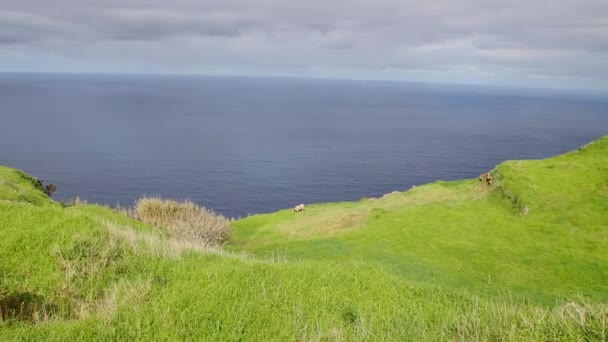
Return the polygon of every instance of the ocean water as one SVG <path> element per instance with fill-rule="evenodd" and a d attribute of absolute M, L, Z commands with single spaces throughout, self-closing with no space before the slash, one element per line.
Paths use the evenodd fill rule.
<path fill-rule="evenodd" d="M 386 82 L 223 77 L 39 75 L 0 74 L 0 164 L 22 169 L 57 186 L 56 199 L 65 200 L 77 196 L 96 203 L 128 205 L 143 194 L 191 200 L 232 217 L 271 211 L 304 203 L 350 200 L 375 196 L 440 179 L 449 180 L 475 177 L 507 159 L 543 158 L 568 151 L 608 133 L 608 98 L 528 90 Z"/>

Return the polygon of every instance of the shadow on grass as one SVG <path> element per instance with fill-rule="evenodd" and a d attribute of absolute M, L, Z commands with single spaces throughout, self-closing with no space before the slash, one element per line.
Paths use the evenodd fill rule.
<path fill-rule="evenodd" d="M 20 293 L 18 292 L 5 295 L 0 294 L 0 314 L 3 321 L 22 321 L 34 323 L 40 321 L 48 320 L 57 310 L 56 306 L 46 302 L 44 298 L 37 294 L 26 292 Z"/>

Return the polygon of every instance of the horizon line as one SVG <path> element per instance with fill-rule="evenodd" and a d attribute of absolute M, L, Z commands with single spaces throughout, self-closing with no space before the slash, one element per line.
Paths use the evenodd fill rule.
<path fill-rule="evenodd" d="M 190 73 L 136 72 L 97 71 L 12 71 L 0 70 L 0 75 L 38 75 L 59 76 L 63 75 L 76 76 L 104 76 L 173 77 L 228 78 L 259 79 L 281 79 L 304 80 L 346 81 L 359 82 L 385 83 L 402 84 L 415 84 L 431 86 L 462 87 L 492 89 L 498 90 L 525 91 L 556 93 L 574 95 L 584 95 L 596 97 L 608 97 L 608 90 L 597 88 L 550 87 L 542 85 L 525 85 L 466 82 L 432 81 L 405 79 L 368 78 L 356 77 L 332 76 L 309 75 L 293 74 L 265 74 L 243 73 Z"/>

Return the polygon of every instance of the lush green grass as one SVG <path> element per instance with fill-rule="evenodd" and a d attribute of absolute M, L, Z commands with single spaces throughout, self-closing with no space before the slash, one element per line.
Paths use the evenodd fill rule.
<path fill-rule="evenodd" d="M 227 250 L 204 248 L 169 238 L 155 228 L 131 220 L 110 209 L 92 205 L 62 206 L 46 197 L 30 177 L 18 171 L 0 166 L 0 308 L 4 314 L 0 322 L 0 340 L 296 340 L 608 340 L 608 255 L 605 250 L 608 240 L 608 137 L 587 148 L 548 160 L 502 163 L 494 172 L 497 182 L 491 189 L 474 180 L 434 183 L 380 199 L 306 206 L 305 213 L 280 212 L 253 216 L 234 223 L 236 237 Z M 520 212 L 524 205 L 530 207 L 527 216 Z"/>

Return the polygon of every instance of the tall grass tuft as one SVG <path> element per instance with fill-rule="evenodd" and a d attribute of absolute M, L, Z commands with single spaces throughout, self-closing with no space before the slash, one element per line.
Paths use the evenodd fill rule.
<path fill-rule="evenodd" d="M 213 211 L 198 205 L 190 201 L 181 201 L 162 199 L 158 197 L 144 197 L 137 200 L 133 209 L 126 211 L 128 215 L 145 223 L 156 226 L 163 229 L 172 237 L 194 243 L 210 246 L 222 245 L 230 240 L 232 231 L 230 220 L 221 215 L 217 214 Z"/>

